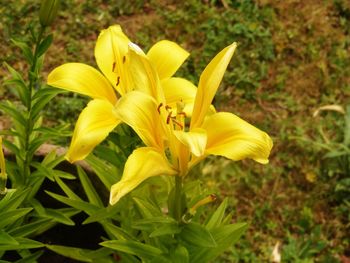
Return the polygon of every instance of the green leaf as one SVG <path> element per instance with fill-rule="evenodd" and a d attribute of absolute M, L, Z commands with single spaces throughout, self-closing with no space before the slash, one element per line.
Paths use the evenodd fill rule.
<path fill-rule="evenodd" d="M 14 85 L 16 88 L 16 90 L 21 101 L 24 105 L 27 105 L 28 100 L 29 102 L 30 93 L 29 95 L 29 90 L 27 86 L 20 73 L 19 73 L 13 68 L 5 62 L 4 65 L 5 65 L 12 76 L 12 79 L 4 81 L 4 85 Z"/>
<path fill-rule="evenodd" d="M 78 200 L 74 200 L 48 191 L 45 191 L 46 193 L 55 199 L 65 204 L 75 208 L 79 210 L 82 210 L 88 214 L 92 214 L 98 210 L 98 207 L 92 204 L 90 204 L 86 202 Z"/>
<path fill-rule="evenodd" d="M 85 250 L 81 248 L 71 247 L 56 245 L 46 245 L 47 248 L 55 252 L 56 253 L 64 256 L 70 258 L 84 262 L 93 262 L 93 260 L 84 255 L 84 252 Z"/>
<path fill-rule="evenodd" d="M 21 49 L 23 54 L 25 58 L 29 64 L 32 64 L 33 60 L 33 55 L 31 49 L 25 42 L 15 39 L 11 39 L 12 43 Z"/>
<path fill-rule="evenodd" d="M 51 219 L 40 219 L 36 221 L 28 224 L 22 225 L 21 225 L 17 227 L 10 230 L 9 233 L 10 234 L 15 237 L 23 237 L 28 236 L 41 230 L 41 229 L 45 229 L 46 225 L 52 221 Z"/>
<path fill-rule="evenodd" d="M 103 225 L 106 230 L 115 238 L 121 240 L 132 240 L 136 241 L 137 239 L 135 238 L 120 227 L 114 225 L 110 223 L 104 223 Z"/>
<path fill-rule="evenodd" d="M 39 174 L 44 176 L 48 178 L 49 180 L 54 181 L 54 172 L 50 169 L 49 169 L 41 164 L 41 163 L 36 162 L 32 162 L 31 165 L 32 166 L 36 168 L 38 170 L 34 172 L 36 173 L 32 173 L 35 175 Z"/>
<path fill-rule="evenodd" d="M 38 47 L 37 52 L 37 56 L 39 57 L 43 55 L 48 49 L 52 43 L 53 39 L 53 34 L 49 34 L 43 41 L 42 40 Z"/>
<path fill-rule="evenodd" d="M 20 134 L 25 134 L 26 120 L 26 119 L 18 109 L 12 102 L 8 101 L 3 101 L 5 102 L 0 103 L 0 110 L 1 110 L 10 116 L 11 116 L 16 126 L 17 132 Z"/>
<path fill-rule="evenodd" d="M 203 226 L 197 223 L 192 222 L 186 225 L 185 225 L 180 234 L 181 239 L 193 245 L 201 247 L 208 247 L 206 248 L 216 247 L 217 245 L 211 233 Z"/>
<path fill-rule="evenodd" d="M 177 224 L 177 221 L 172 218 L 168 217 L 161 216 L 157 217 L 151 217 L 138 220 L 137 220 L 132 224 L 132 228 L 140 230 L 151 230 L 151 231 L 155 228 L 160 226 L 162 224 Z"/>
<path fill-rule="evenodd" d="M 17 208 L 16 210 L 12 210 L 6 211 L 0 213 L 0 229 L 2 229 L 8 225 L 12 223 L 13 223 L 20 218 L 21 218 L 32 210 L 34 208 Z"/>
<path fill-rule="evenodd" d="M 87 162 L 92 168 L 96 174 L 105 186 L 108 191 L 109 191 L 112 185 L 117 182 L 118 178 L 120 178 L 120 176 L 118 176 L 119 172 L 119 171 L 109 165 L 105 162 L 96 157 L 91 154 L 85 159 Z"/>
<path fill-rule="evenodd" d="M 216 228 L 211 231 L 212 234 L 218 245 L 217 247 L 213 248 L 202 248 L 194 249 L 191 253 L 191 258 L 190 263 L 196 263 L 209 262 L 211 261 L 220 255 L 237 241 L 242 235 L 246 230 L 248 225 L 245 223 L 237 223 L 235 224 L 227 225 Z"/>
<path fill-rule="evenodd" d="M 18 245 L 4 244 L 5 245 L 0 244 L 0 250 L 15 250 L 26 249 L 39 248 L 44 246 L 42 243 L 37 241 L 25 238 L 21 238 L 19 237 L 14 239 L 19 243 Z"/>
<path fill-rule="evenodd" d="M 189 263 L 189 253 L 185 246 L 179 245 L 178 245 L 175 250 L 171 255 L 171 258 L 173 263 Z"/>
<path fill-rule="evenodd" d="M 15 155 L 16 155 L 19 159 L 21 155 L 20 152 L 19 148 L 14 144 L 11 142 L 7 140 L 3 140 L 3 145 Z"/>
<path fill-rule="evenodd" d="M 55 149 L 51 151 L 46 155 L 41 163 L 44 166 L 50 169 L 53 169 L 59 164 L 65 160 L 64 155 L 58 156 L 57 155 L 56 151 Z"/>
<path fill-rule="evenodd" d="M 47 208 L 45 211 L 46 211 L 46 216 L 55 220 L 56 221 L 66 225 L 75 225 L 74 221 L 72 221 L 69 217 L 57 210 Z"/>
<path fill-rule="evenodd" d="M 228 200 L 226 197 L 217 209 L 210 218 L 207 224 L 206 223 L 206 228 L 209 230 L 211 230 L 216 227 L 220 226 L 224 217 L 226 208 L 227 206 Z"/>
<path fill-rule="evenodd" d="M 54 175 L 55 177 L 55 179 L 57 183 L 66 195 L 71 199 L 75 200 L 84 201 L 70 189 L 60 178 L 60 177 Z"/>
<path fill-rule="evenodd" d="M 79 166 L 77 166 L 78 175 L 84 190 L 89 201 L 91 203 L 97 206 L 102 207 L 103 207 L 103 204 L 100 198 L 92 184 L 89 178 L 83 169 Z"/>
<path fill-rule="evenodd" d="M 40 112 L 47 104 L 49 102 L 58 94 L 63 92 L 60 89 L 48 87 L 49 86 L 43 86 L 45 87 L 36 92 L 32 99 L 33 103 L 31 111 L 31 113 L 34 119 L 36 118 L 36 117 Z"/>
<path fill-rule="evenodd" d="M 160 226 L 148 236 L 153 237 L 151 238 L 165 235 L 172 235 L 177 234 L 181 232 L 181 229 L 177 223 L 168 223 L 170 224 L 165 224 Z"/>
<path fill-rule="evenodd" d="M 2 230 L 0 230 L 0 244 L 4 244 L 17 245 L 19 244 L 13 237 L 4 231 Z"/>
<path fill-rule="evenodd" d="M 39 251 L 34 252 L 36 253 L 30 254 L 30 255 L 16 261 L 14 262 L 17 263 L 36 263 L 38 258 L 43 254 L 43 251 L 41 250 Z"/>
<path fill-rule="evenodd" d="M 162 217 L 162 213 L 158 208 L 158 207 L 154 205 L 150 202 L 147 200 L 139 198 L 134 197 L 133 200 L 138 208 L 143 217 L 146 218 Z"/>
<path fill-rule="evenodd" d="M 26 198 L 29 192 L 30 192 L 30 188 L 26 188 L 22 189 L 8 190 L 6 194 L 0 202 L 0 211 L 4 211 L 13 210 L 17 208 Z"/>
<path fill-rule="evenodd" d="M 110 262 L 112 263 L 116 261 L 111 258 L 105 256 L 109 256 L 113 252 L 108 248 L 103 247 L 96 250 L 90 250 L 84 249 L 83 253 L 82 254 L 89 258 L 93 259 L 95 263 L 106 262 Z"/>
<path fill-rule="evenodd" d="M 163 253 L 162 250 L 159 249 L 150 245 L 144 244 L 140 242 L 125 240 L 110 240 L 112 241 L 107 241 L 100 243 L 100 245 L 119 251 L 138 256 L 139 257 L 143 259 L 151 259 L 160 255 Z"/>
<path fill-rule="evenodd" d="M 103 208 L 99 209 L 96 213 L 92 214 L 85 220 L 84 220 L 82 224 L 87 224 L 99 221 L 106 219 L 111 218 L 119 211 L 119 207 L 117 206 L 108 206 L 107 208 Z"/>

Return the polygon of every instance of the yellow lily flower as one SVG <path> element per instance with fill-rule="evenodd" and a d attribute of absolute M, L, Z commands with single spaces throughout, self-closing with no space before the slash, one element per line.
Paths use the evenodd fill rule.
<path fill-rule="evenodd" d="M 139 67 L 138 73 L 145 81 L 147 90 L 154 90 L 151 92 L 131 91 L 119 100 L 115 108 L 115 113 L 118 118 L 132 127 L 145 143 L 146 147 L 135 150 L 126 163 L 126 167 L 133 167 L 132 171 L 125 169 L 121 180 L 111 187 L 110 203 L 115 204 L 123 196 L 139 185 L 143 181 L 151 176 L 170 175 L 185 176 L 194 165 L 210 154 L 222 156 L 235 161 L 243 159 L 250 158 L 260 163 L 268 163 L 268 158 L 273 144 L 271 139 L 267 134 L 233 114 L 228 112 L 220 112 L 216 113 L 210 110 L 212 101 L 236 48 L 235 42 L 217 54 L 207 66 L 201 75 L 197 90 L 189 124 L 185 121 L 190 117 L 183 110 L 185 106 L 182 97 L 186 92 L 174 94 L 171 106 L 167 104 L 163 94 L 154 94 L 165 91 L 158 87 L 159 83 L 158 76 L 152 69 L 152 65 L 146 56 L 136 50 L 132 51 L 134 58 L 131 62 L 131 67 Z M 175 80 L 166 89 L 168 94 L 182 88 Z"/>
<path fill-rule="evenodd" d="M 115 25 L 103 30 L 102 30 L 97 40 L 94 52 L 97 64 L 101 72 L 91 66 L 81 63 L 70 63 L 64 64 L 56 68 L 49 74 L 47 83 L 52 86 L 74 92 L 91 97 L 93 99 L 81 113 L 76 124 L 70 147 L 66 155 L 68 161 L 73 162 L 84 159 L 94 148 L 97 145 L 104 140 L 107 136 L 121 121 L 114 113 L 114 108 L 117 101 L 117 96 L 116 92 L 121 96 L 133 90 L 143 90 L 142 80 L 136 73 L 129 69 L 130 60 L 131 58 L 128 51 L 130 46 L 135 49 L 136 45 L 132 43 L 124 33 L 119 25 Z M 189 87 L 190 92 L 187 93 L 187 100 L 194 100 L 195 94 L 195 87 L 191 84 L 180 78 L 171 78 L 187 57 L 190 54 L 174 42 L 164 40 L 156 43 L 147 53 L 147 57 L 153 64 L 157 74 L 160 78 L 159 82 L 165 82 L 164 87 L 169 82 L 183 82 L 185 87 Z M 169 94 L 167 102 L 171 104 L 173 94 Z"/>

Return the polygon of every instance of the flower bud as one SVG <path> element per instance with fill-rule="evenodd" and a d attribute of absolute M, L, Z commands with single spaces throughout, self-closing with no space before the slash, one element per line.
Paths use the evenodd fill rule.
<path fill-rule="evenodd" d="M 60 1 L 61 0 L 42 0 L 41 3 L 40 12 L 39 14 L 40 22 L 43 27 L 50 26 L 53 22 L 57 15 L 59 7 Z"/>
<path fill-rule="evenodd" d="M 6 173 L 5 160 L 3 151 L 2 146 L 2 138 L 0 135 L 0 194 L 5 194 L 7 189 L 6 188 L 7 175 Z"/>

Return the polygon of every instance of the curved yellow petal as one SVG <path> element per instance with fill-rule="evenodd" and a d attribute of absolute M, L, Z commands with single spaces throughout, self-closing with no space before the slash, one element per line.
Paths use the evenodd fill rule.
<path fill-rule="evenodd" d="M 48 85 L 89 96 L 90 97 L 96 99 L 100 99 L 107 100 L 113 104 L 117 101 L 115 93 L 113 89 L 108 81 L 99 71 L 92 67 L 82 63 L 68 63 L 60 66 L 56 68 L 48 75 L 48 79 L 47 81 Z"/>
<path fill-rule="evenodd" d="M 194 84 L 187 80 L 182 78 L 172 77 L 174 78 L 169 78 L 161 81 L 161 85 L 164 93 L 166 104 L 173 109 L 177 109 L 177 103 L 183 103 L 183 112 L 185 112 L 187 117 L 190 117 L 192 113 L 195 97 L 196 96 L 197 88 Z"/>
<path fill-rule="evenodd" d="M 115 184 L 111 187 L 110 200 L 110 204 L 113 205 L 117 203 L 120 199 L 122 197 L 127 194 L 134 189 L 145 180 L 149 178 L 154 176 L 167 175 L 175 175 L 176 171 L 172 168 L 167 160 L 164 155 L 159 152 L 155 149 L 150 147 L 144 147 L 137 149 L 131 154 L 126 162 L 122 178 L 119 182 Z"/>
<path fill-rule="evenodd" d="M 157 105 L 156 101 L 150 96 L 141 92 L 137 91 L 133 91 L 128 93 L 121 98 L 116 105 L 115 109 L 115 113 L 122 121 L 131 126 L 147 146 L 154 147 L 161 149 L 163 148 L 163 139 L 164 139 L 161 119 L 159 113 L 157 109 L 159 105 Z"/>
<path fill-rule="evenodd" d="M 97 145 L 103 141 L 107 136 L 121 121 L 117 118 L 113 112 L 114 106 L 110 103 L 103 100 L 96 99 L 89 102 L 87 106 L 81 113 L 76 124 L 70 147 L 66 155 L 66 159 L 71 162 L 73 162 L 84 159 L 93 149 Z"/>
<path fill-rule="evenodd" d="M 129 50 L 127 62 L 128 70 L 132 78 L 132 89 L 143 92 L 153 97 L 159 103 L 164 101 L 164 95 L 161 89 L 158 75 L 154 67 L 147 56 L 143 52 L 138 46 L 133 43 L 129 45 Z"/>
<path fill-rule="evenodd" d="M 268 158 L 273 144 L 271 138 L 264 132 L 233 114 L 225 112 L 219 112 L 221 113 L 216 113 L 206 118 L 202 126 L 207 132 L 207 142 L 206 153 L 223 156 L 233 160 L 239 160 L 247 158 L 251 158 L 260 163 L 268 163 Z"/>
<path fill-rule="evenodd" d="M 194 107 L 191 122 L 191 128 L 200 127 L 206 115 L 214 97 L 217 90 L 223 77 L 227 67 L 233 55 L 237 45 L 238 44 L 234 43 L 224 49 L 216 55 L 206 67 L 202 73 L 199 81 L 197 95 L 196 95 Z"/>
<path fill-rule="evenodd" d="M 128 50 L 128 45 L 130 41 L 124 33 L 119 25 L 112 25 L 108 29 L 102 30 L 97 40 L 94 51 L 97 64 L 103 73 L 109 80 L 113 87 L 115 87 L 120 94 L 123 95 L 127 92 L 129 84 L 129 79 L 130 77 L 127 72 L 125 65 L 126 61 L 126 57 Z"/>
<path fill-rule="evenodd" d="M 206 130 L 198 128 L 189 132 L 181 131 L 174 131 L 174 134 L 179 141 L 183 144 L 189 149 L 191 153 L 198 157 L 204 155 L 206 147 L 207 141 L 207 137 Z"/>
<path fill-rule="evenodd" d="M 166 40 L 162 40 L 153 45 L 149 51 L 148 51 L 147 55 L 155 67 L 158 73 L 160 79 L 170 78 L 180 67 L 190 54 L 177 44 L 174 42 Z"/>

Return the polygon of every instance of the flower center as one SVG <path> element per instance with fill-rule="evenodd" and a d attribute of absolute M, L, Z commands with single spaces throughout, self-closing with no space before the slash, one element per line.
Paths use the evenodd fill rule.
<path fill-rule="evenodd" d="M 166 118 L 166 124 L 171 126 L 174 130 L 184 130 L 185 128 L 185 124 L 186 114 L 187 113 L 183 112 L 183 107 L 180 106 L 180 104 L 184 104 L 182 102 L 181 103 L 177 103 L 177 109 L 175 110 L 171 107 L 169 105 L 165 105 L 162 103 L 159 104 L 157 108 L 157 110 L 159 114 L 161 113 L 161 109 L 164 108 L 166 112 L 167 117 Z"/>

